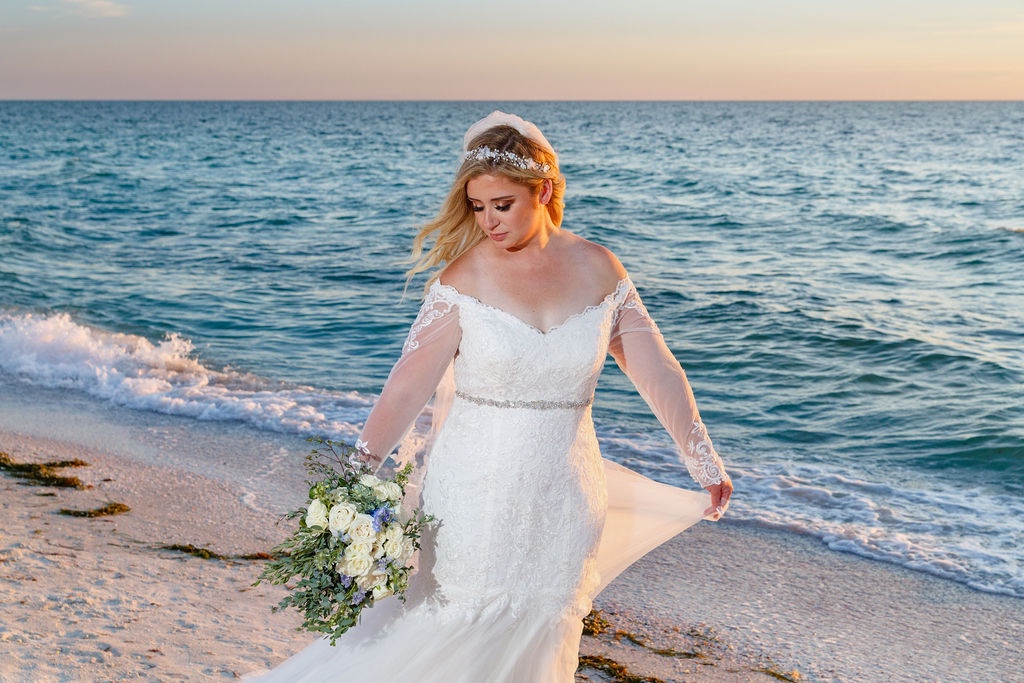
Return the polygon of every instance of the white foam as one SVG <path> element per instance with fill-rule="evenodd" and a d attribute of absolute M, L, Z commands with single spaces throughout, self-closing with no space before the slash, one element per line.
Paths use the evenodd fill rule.
<path fill-rule="evenodd" d="M 45 387 L 76 389 L 118 405 L 205 420 L 238 420 L 266 430 L 303 434 L 315 434 L 347 440 L 353 439 L 373 402 L 355 392 L 329 392 L 306 386 L 275 384 L 266 379 L 226 369 L 216 370 L 205 366 L 195 355 L 191 341 L 173 333 L 156 343 L 140 336 L 107 331 L 77 323 L 67 314 L 0 314 L 0 373 Z"/>
<path fill-rule="evenodd" d="M 1024 597 L 1024 568 L 1019 563 L 1020 548 L 1024 543 L 1024 502 L 1008 495 L 973 489 L 937 478 L 879 483 L 828 472 L 825 466 L 776 463 L 748 468 L 733 468 L 737 489 L 731 515 L 758 524 L 816 536 L 832 549 L 890 562 L 970 585 L 978 590 Z"/>

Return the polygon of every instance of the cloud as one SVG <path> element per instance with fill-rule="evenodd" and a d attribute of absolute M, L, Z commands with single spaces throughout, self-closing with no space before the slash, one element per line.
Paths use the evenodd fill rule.
<path fill-rule="evenodd" d="M 128 7 L 109 0 L 62 0 L 64 3 L 74 5 L 77 9 L 77 13 L 88 16 L 99 17 L 119 17 L 127 15 L 130 12 Z"/>

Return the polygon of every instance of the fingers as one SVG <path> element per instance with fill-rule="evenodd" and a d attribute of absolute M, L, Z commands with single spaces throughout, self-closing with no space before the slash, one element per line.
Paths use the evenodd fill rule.
<path fill-rule="evenodd" d="M 705 518 L 714 521 L 721 519 L 728 507 L 729 502 L 733 489 L 732 482 L 728 479 L 719 484 L 713 485 L 707 488 L 711 496 L 711 505 L 704 512 Z"/>
<path fill-rule="evenodd" d="M 719 507 L 721 508 L 723 513 L 727 510 L 728 506 L 733 490 L 733 486 L 731 480 L 726 479 L 720 486 L 720 492 Z"/>

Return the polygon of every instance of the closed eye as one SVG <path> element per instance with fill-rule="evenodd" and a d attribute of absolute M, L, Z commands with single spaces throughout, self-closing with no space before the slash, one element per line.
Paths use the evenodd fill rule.
<path fill-rule="evenodd" d="M 495 210 L 501 212 L 505 212 L 509 211 L 512 205 L 512 202 L 508 202 L 501 204 L 495 204 L 494 207 Z M 481 212 L 485 209 L 482 205 L 471 204 L 471 210 L 476 213 Z"/>

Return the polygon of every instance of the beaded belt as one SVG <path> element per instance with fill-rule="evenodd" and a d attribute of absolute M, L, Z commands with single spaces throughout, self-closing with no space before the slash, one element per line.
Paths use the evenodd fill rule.
<path fill-rule="evenodd" d="M 561 400 L 500 400 L 478 397 L 467 394 L 457 389 L 454 394 L 462 399 L 478 405 L 501 408 L 549 409 L 575 409 L 584 408 L 592 404 L 593 396 L 586 399 L 577 401 Z"/>

